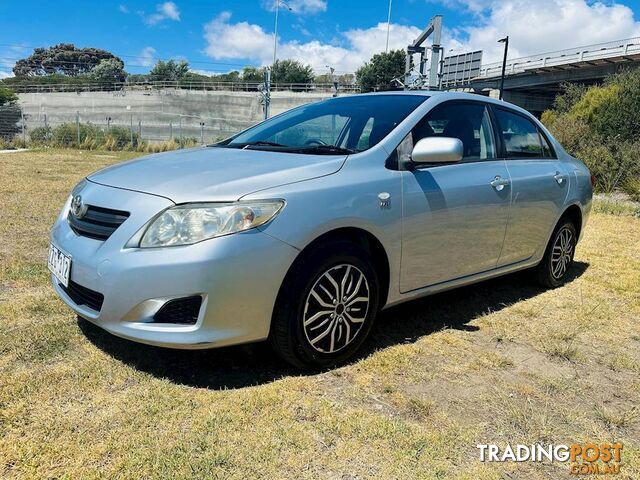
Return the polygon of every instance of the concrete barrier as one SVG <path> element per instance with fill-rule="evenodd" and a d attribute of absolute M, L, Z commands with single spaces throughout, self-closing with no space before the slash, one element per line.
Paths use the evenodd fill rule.
<path fill-rule="evenodd" d="M 173 89 L 162 89 L 109 92 L 79 92 L 19 93 L 19 103 L 23 111 L 27 132 L 34 127 L 47 125 L 53 127 L 62 123 L 81 121 L 103 126 L 116 125 L 132 128 L 146 139 L 159 141 L 182 136 L 199 138 L 210 141 L 228 136 L 261 121 L 264 115 L 257 92 L 202 91 Z M 273 92 L 271 96 L 271 114 L 274 115 L 303 104 L 330 98 L 330 93 Z"/>

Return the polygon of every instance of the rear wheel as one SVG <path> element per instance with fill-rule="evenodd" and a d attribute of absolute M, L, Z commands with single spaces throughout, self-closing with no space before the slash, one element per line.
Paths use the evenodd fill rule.
<path fill-rule="evenodd" d="M 544 256 L 537 268 L 537 274 L 539 282 L 544 286 L 550 288 L 556 288 L 564 283 L 573 260 L 577 241 L 577 236 L 574 224 L 567 218 L 562 218 L 558 224 L 552 235 Z"/>
<path fill-rule="evenodd" d="M 280 290 L 273 317 L 270 340 L 276 352 L 287 361 L 301 368 L 326 367 L 342 362 L 351 356 L 361 345 L 369 333 L 379 306 L 379 281 L 368 252 L 357 244 L 343 241 L 335 241 L 314 249 L 296 262 Z"/>

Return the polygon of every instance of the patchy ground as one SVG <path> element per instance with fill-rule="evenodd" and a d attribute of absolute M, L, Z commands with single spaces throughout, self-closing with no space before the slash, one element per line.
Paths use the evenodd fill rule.
<path fill-rule="evenodd" d="M 45 265 L 48 230 L 72 186 L 89 172 L 135 154 L 54 150 L 0 154 L 0 477 L 113 478 L 375 478 L 546 479 L 571 478 L 567 464 L 482 464 L 475 444 L 600 442 L 617 441 L 624 443 L 622 474 L 612 478 L 640 479 L 640 220 L 628 209 L 597 208 L 591 219 L 577 254 L 571 282 L 563 288 L 544 292 L 522 273 L 407 304 L 384 312 L 361 356 L 346 366 L 319 374 L 301 375 L 274 359 L 267 346 L 258 345 L 203 352 L 167 351 L 118 339 L 77 318 L 53 295 Z"/>

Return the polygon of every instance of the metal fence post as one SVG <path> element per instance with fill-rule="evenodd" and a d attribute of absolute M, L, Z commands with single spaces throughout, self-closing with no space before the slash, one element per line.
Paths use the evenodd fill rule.
<path fill-rule="evenodd" d="M 200 122 L 201 130 L 201 144 L 204 144 L 204 127 L 205 123 L 204 122 Z"/>
<path fill-rule="evenodd" d="M 173 133 L 172 122 L 169 123 L 170 136 L 170 140 L 174 139 L 173 138 Z"/>
<path fill-rule="evenodd" d="M 77 143 L 79 147 L 80 145 L 80 115 L 78 110 L 76 113 L 76 118 L 77 136 Z"/>
<path fill-rule="evenodd" d="M 22 130 L 23 143 L 25 144 L 26 147 L 26 133 L 25 120 L 24 113 L 21 109 Z"/>
<path fill-rule="evenodd" d="M 140 138 L 138 139 L 141 140 L 142 138 L 142 124 L 140 119 L 138 122 L 138 134 Z"/>

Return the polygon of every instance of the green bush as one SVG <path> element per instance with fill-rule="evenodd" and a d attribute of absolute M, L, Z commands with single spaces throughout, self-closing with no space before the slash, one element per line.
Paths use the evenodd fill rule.
<path fill-rule="evenodd" d="M 37 145 L 48 145 L 51 140 L 53 132 L 50 126 L 43 126 L 41 127 L 36 127 L 30 130 L 29 136 L 31 141 L 32 142 Z"/>
<path fill-rule="evenodd" d="M 123 150 L 127 149 L 132 150 L 136 148 L 140 141 L 138 133 L 134 132 L 129 128 L 116 126 L 112 126 L 106 131 L 105 145 L 107 150 Z"/>
<path fill-rule="evenodd" d="M 88 123 L 65 123 L 52 128 L 48 126 L 35 127 L 29 131 L 29 146 L 46 146 L 68 148 L 79 148 L 89 150 L 102 149 L 112 151 L 120 151 L 125 150 L 151 153 L 193 147 L 199 145 L 198 138 L 181 136 L 166 142 L 153 143 L 151 144 L 141 138 L 138 132 L 132 131 L 129 127 L 117 126 L 112 126 L 105 130 L 98 126 Z M 13 145 L 23 144 L 21 138 L 17 138 L 12 141 Z M 9 144 L 9 139 L 3 142 Z M 78 129 L 80 134 L 78 143 Z"/>
<path fill-rule="evenodd" d="M 73 123 L 66 123 L 58 126 L 53 129 L 52 138 L 53 145 L 57 147 L 78 147 L 89 142 L 105 137 L 99 127 L 89 123 L 83 123 L 79 124 Z"/>
<path fill-rule="evenodd" d="M 637 202 L 640 202 L 640 176 L 635 178 L 630 178 L 626 179 L 622 185 L 622 189 L 631 197 L 631 199 Z"/>
<path fill-rule="evenodd" d="M 175 141 L 177 145 L 177 148 L 190 148 L 195 146 L 198 145 L 198 141 L 195 137 L 191 137 L 180 136 L 175 138 Z"/>
<path fill-rule="evenodd" d="M 596 179 L 596 191 L 608 193 L 621 188 L 631 193 L 640 180 L 640 68 L 611 76 L 600 86 L 565 86 L 565 91 L 556 98 L 553 109 L 543 113 L 542 120 L 569 153 L 585 162 Z"/>

